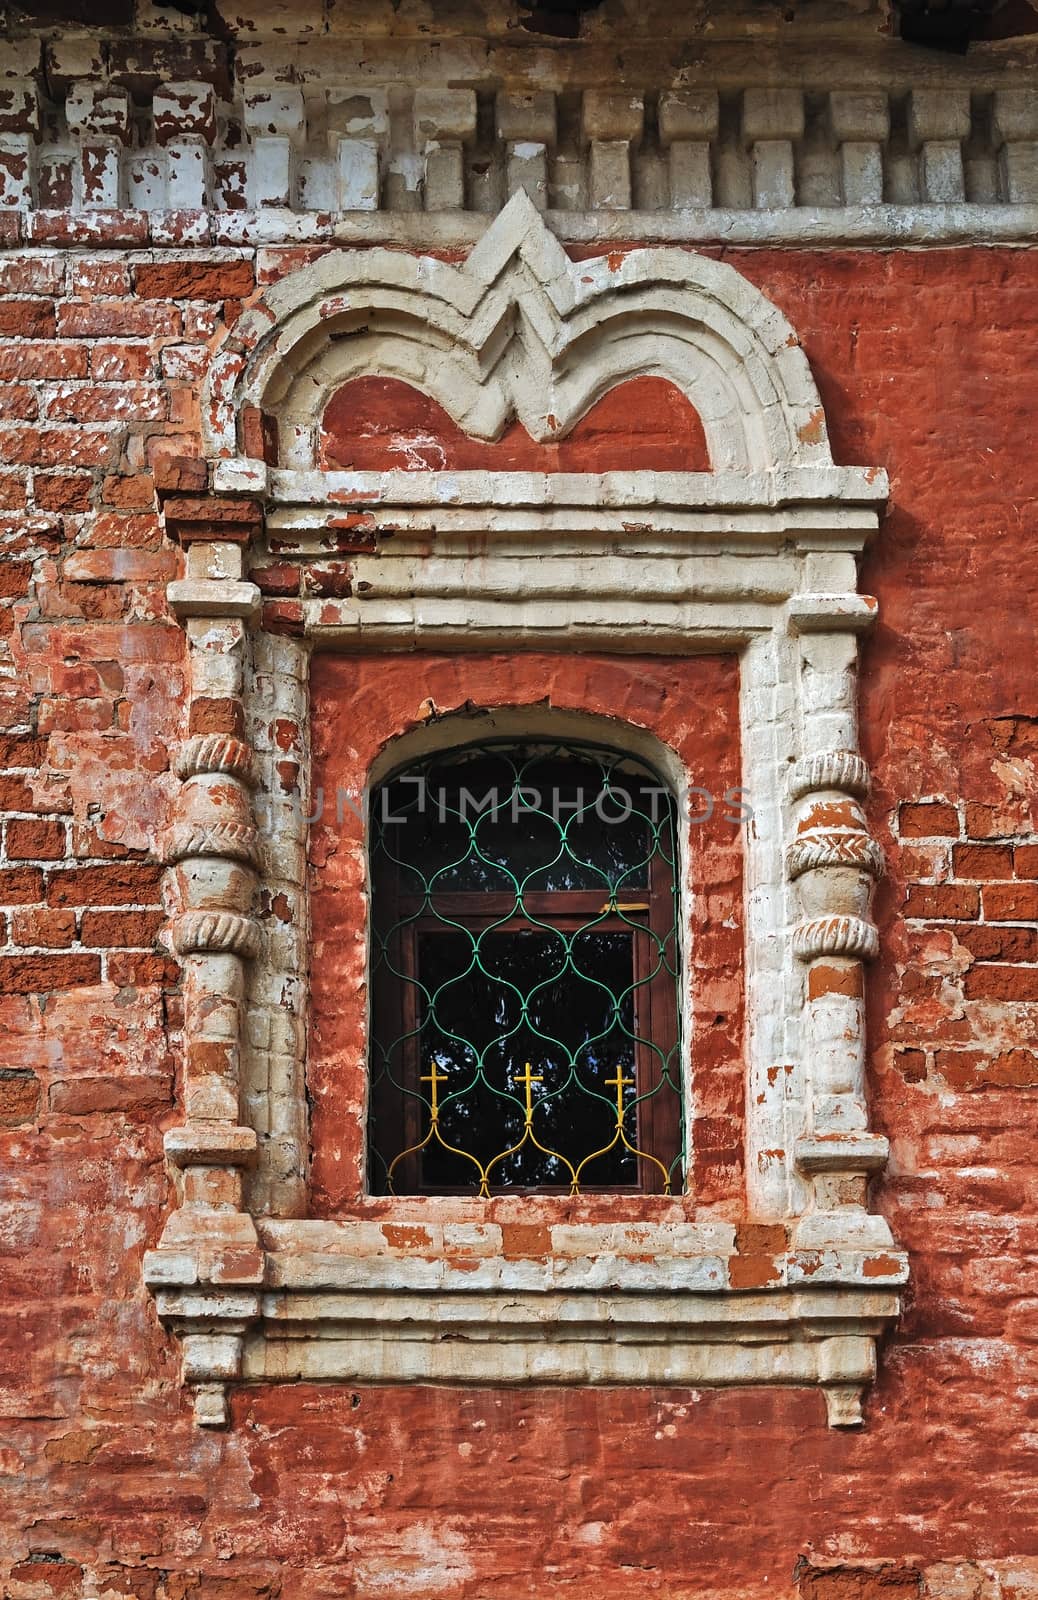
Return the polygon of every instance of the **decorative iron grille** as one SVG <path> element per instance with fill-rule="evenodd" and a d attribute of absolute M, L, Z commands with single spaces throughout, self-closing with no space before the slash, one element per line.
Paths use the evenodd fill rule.
<path fill-rule="evenodd" d="M 592 744 L 493 741 L 427 758 L 393 775 L 372 794 L 372 1045 L 369 1142 L 371 1188 L 377 1193 L 492 1193 L 517 1189 L 569 1193 L 624 1190 L 669 1193 L 681 1185 L 683 1162 L 674 799 L 649 766 L 622 752 Z"/>

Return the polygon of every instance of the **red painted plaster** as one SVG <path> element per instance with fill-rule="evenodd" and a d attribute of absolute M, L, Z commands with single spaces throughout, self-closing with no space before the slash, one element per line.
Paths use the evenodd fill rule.
<path fill-rule="evenodd" d="M 320 445 L 322 466 L 360 471 L 446 469 L 461 470 L 591 472 L 618 470 L 707 471 L 710 465 L 701 421 L 685 396 L 667 380 L 645 377 L 625 381 L 604 394 L 557 443 L 536 443 L 519 422 L 510 422 L 499 439 L 489 443 L 466 436 L 436 401 L 397 379 L 357 378 L 337 391 L 324 412 Z"/>
<path fill-rule="evenodd" d="M 311 829 L 312 1001 L 313 1029 L 308 1081 L 313 1107 L 313 1208 L 324 1215 L 379 1214 L 486 1216 L 482 1202 L 362 1199 L 367 991 L 364 916 L 365 882 L 362 827 L 354 808 L 334 797 L 348 794 L 358 806 L 373 762 L 393 738 L 435 717 L 483 708 L 527 706 L 581 712 L 646 729 L 679 756 L 690 782 L 718 797 L 710 819 L 687 828 L 694 930 L 689 958 L 695 975 L 695 1021 L 690 1056 L 696 1106 L 692 1146 L 692 1195 L 668 1201 L 664 1198 L 494 1201 L 504 1214 L 528 1218 L 609 1216 L 613 1221 L 700 1212 L 741 1215 L 743 1122 L 741 904 L 741 835 L 723 795 L 739 786 L 738 663 L 732 657 L 667 658 L 540 655 L 442 656 L 425 654 L 354 658 L 317 656 L 312 675 L 314 792 L 323 805 L 323 818 Z M 478 726 L 463 719 L 459 741 L 479 737 Z M 693 815 L 706 808 L 692 795 Z"/>
<path fill-rule="evenodd" d="M 913 1260 L 905 1319 L 883 1352 L 864 1433 L 830 1433 L 817 1393 L 519 1390 L 500 1393 L 277 1385 L 237 1393 L 227 1435 L 198 1434 L 177 1385 L 176 1352 L 141 1285 L 140 1253 L 158 1237 L 170 1200 L 160 1135 L 173 1122 L 180 1050 L 177 968 L 149 936 L 160 904 L 159 846 L 173 788 L 168 751 L 182 732 L 183 638 L 164 608 L 165 567 L 76 567 L 84 553 L 168 554 L 148 484 L 152 461 L 179 459 L 172 488 L 199 491 L 192 397 L 225 317 L 221 300 L 82 299 L 66 256 L 0 262 L 12 338 L 0 351 L 0 378 L 37 399 L 36 414 L 0 423 L 0 546 L 18 592 L 0 598 L 0 766 L 10 818 L 64 826 L 64 855 L 0 863 L 0 1472 L 0 1591 L 15 1600 L 118 1594 L 149 1600 L 539 1600 L 547 1593 L 583 1600 L 1032 1600 L 1038 1588 L 1033 1434 L 1038 1391 L 1038 1062 L 1034 946 L 1038 845 L 1033 647 L 1038 605 L 1032 522 L 1038 491 L 1038 393 L 1031 356 L 1038 303 L 1038 251 L 963 248 L 945 251 L 724 251 L 794 322 L 820 386 L 837 461 L 888 468 L 892 505 L 862 571 L 881 613 L 863 652 L 861 737 L 876 780 L 868 812 L 891 869 L 878 898 L 882 953 L 868 980 L 873 1118 L 891 1139 L 894 1158 L 873 1193 Z M 691 717 L 690 706 L 630 702 L 631 664 L 597 665 L 587 692 L 643 717 Z M 100 386 L 111 385 L 110 426 L 46 415 L 56 387 L 85 382 L 97 418 Z M 98 221 L 99 246 L 146 243 L 124 220 Z M 169 396 L 168 420 L 156 419 L 155 390 Z M 997 851 L 963 858 L 955 844 Z"/>

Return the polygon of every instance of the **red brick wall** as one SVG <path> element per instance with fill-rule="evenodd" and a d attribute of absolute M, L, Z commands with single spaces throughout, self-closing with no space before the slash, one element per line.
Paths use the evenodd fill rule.
<path fill-rule="evenodd" d="M 865 567 L 863 586 L 880 596 L 881 620 L 865 648 L 862 737 L 877 780 L 870 816 L 892 867 L 878 899 L 884 951 L 870 984 L 874 1112 L 894 1151 L 875 1196 L 913 1257 L 905 1320 L 884 1353 L 862 1434 L 830 1433 L 817 1393 L 364 1391 L 274 1386 L 237 1394 L 229 1434 L 195 1432 L 175 1381 L 176 1354 L 140 1285 L 140 1252 L 157 1237 L 168 1200 L 160 1131 L 175 1120 L 176 974 L 154 939 L 160 891 L 156 847 L 172 789 L 167 749 L 180 728 L 182 637 L 165 612 L 163 587 L 175 564 L 154 510 L 155 475 L 192 450 L 197 388 L 211 345 L 251 289 L 253 261 L 166 263 L 87 253 L 0 261 L 0 590 L 0 785 L 6 820 L 0 876 L 1 1184 L 0 1592 L 17 1599 L 115 1594 L 165 1600 L 255 1597 L 529 1600 L 547 1593 L 604 1599 L 822 1600 L 1032 1600 L 1038 1592 L 1038 1496 L 1032 1471 L 1038 1370 L 1038 1186 L 1035 921 L 1036 587 L 1031 521 L 1038 484 L 1033 336 L 1038 315 L 1038 252 L 961 249 L 947 252 L 730 252 L 728 258 L 777 302 L 799 331 L 823 392 L 838 461 L 887 466 L 893 503 Z"/>

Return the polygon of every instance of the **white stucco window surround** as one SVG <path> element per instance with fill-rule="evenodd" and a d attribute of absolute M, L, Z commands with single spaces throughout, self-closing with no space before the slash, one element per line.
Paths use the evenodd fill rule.
<path fill-rule="evenodd" d="M 167 502 L 167 528 L 186 545 L 186 574 L 168 592 L 190 640 L 193 718 L 177 760 L 184 788 L 169 851 L 178 910 L 170 933 L 185 973 L 184 1122 L 166 1136 L 179 1202 L 145 1268 L 163 1320 L 180 1336 L 200 1422 L 226 1421 L 226 1384 L 301 1377 L 356 1382 L 770 1384 L 821 1385 L 833 1425 L 857 1424 L 880 1333 L 895 1319 L 906 1265 L 883 1219 L 867 1211 L 867 1183 L 888 1152 L 867 1122 L 863 966 L 878 950 L 869 901 L 883 861 L 864 820 L 869 775 L 858 751 L 855 672 L 858 634 L 873 621 L 875 602 L 856 592 L 856 559 L 875 526 L 887 492 L 883 471 L 833 465 L 819 393 L 795 334 L 778 310 L 731 267 L 680 249 L 644 249 L 572 263 L 522 193 L 494 220 L 463 266 L 381 248 L 330 253 L 279 281 L 239 319 L 215 358 L 202 396 L 211 492 Z M 374 1220 L 307 1217 L 305 822 L 278 778 L 286 756 L 307 772 L 307 691 L 310 654 L 421 648 L 739 654 L 742 773 L 755 813 L 745 841 L 745 1228 L 715 1220 L 555 1228 L 543 1259 L 508 1259 L 491 1226 L 446 1236 L 441 1259 L 411 1259 Z M 516 416 L 537 441 L 560 437 L 611 386 L 651 374 L 679 385 L 703 419 L 712 472 L 344 472 L 319 468 L 316 440 L 327 399 L 353 376 L 400 377 L 435 398 L 470 436 L 491 440 Z M 371 548 L 351 556 L 354 583 L 347 599 L 317 592 L 289 607 L 291 632 L 264 631 L 248 561 L 291 560 L 316 573 L 329 559 L 328 531 L 361 514 L 375 528 Z M 278 466 L 253 455 L 257 413 L 277 421 Z M 292 909 L 279 931 L 255 914 L 259 887 Z M 759 1276 L 744 1270 L 748 1237 L 771 1263 Z"/>

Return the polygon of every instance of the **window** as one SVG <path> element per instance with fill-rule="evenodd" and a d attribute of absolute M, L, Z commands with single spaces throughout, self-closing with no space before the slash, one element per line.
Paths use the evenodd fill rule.
<path fill-rule="evenodd" d="M 887 492 L 882 470 L 833 464 L 820 397 L 793 328 L 733 267 L 686 250 L 638 250 L 571 262 L 523 192 L 489 226 L 464 266 L 382 249 L 333 252 L 284 277 L 238 319 L 210 368 L 200 406 L 212 494 L 166 499 L 165 526 L 187 546 L 188 573 L 167 590 L 191 651 L 191 732 L 178 753 L 174 946 L 185 966 L 184 1122 L 165 1133 L 168 1154 L 191 1174 L 145 1271 L 163 1321 L 183 1338 L 184 1372 L 207 1426 L 226 1421 L 225 1384 L 243 1380 L 456 1383 L 820 1384 L 834 1426 L 853 1426 L 908 1268 L 883 1217 L 866 1212 L 866 1181 L 886 1160 L 886 1139 L 869 1131 L 860 964 L 877 950 L 867 882 L 880 868 L 860 807 L 869 776 L 856 748 L 855 641 L 877 610 L 856 588 L 856 564 Z M 420 383 L 472 440 L 491 441 L 513 420 L 546 449 L 543 467 L 346 471 L 322 461 L 317 448 L 331 395 L 363 375 Z M 651 373 L 675 380 L 701 417 L 711 471 L 558 470 L 558 449 L 598 395 Z M 633 823 L 562 813 L 551 857 L 533 855 L 545 809 L 518 798 L 461 814 L 461 788 L 485 795 L 477 762 L 504 758 L 532 790 L 538 761 L 592 767 L 590 782 L 631 787 Z M 674 837 L 652 769 L 583 743 L 620 714 L 679 795 L 684 951 L 674 934 Z M 752 797 L 752 821 L 728 847 L 686 813 L 704 760 Z M 369 770 L 387 782 L 387 817 L 413 814 L 406 824 L 376 821 L 374 930 L 366 940 L 360 789 Z M 395 773 L 383 763 L 404 735 L 415 758 L 463 726 L 503 742 Z M 255 575 L 282 559 L 301 570 L 299 597 L 268 601 L 242 574 L 248 544 Z M 244 799 L 229 824 L 223 797 L 255 780 L 270 825 L 254 838 Z M 689 1157 L 682 1156 L 675 970 L 680 956 L 688 1024 L 681 1043 Z M 332 817 L 308 829 L 298 796 L 323 775 Z M 278 467 L 246 453 L 270 420 L 278 429 Z M 682 1199 L 662 1208 L 640 1191 L 669 1185 Z M 499 1194 L 472 1228 L 469 1195 Z M 563 1207 L 572 1171 L 592 1200 Z M 514 1196 L 537 1226 L 515 1237 Z M 262 877 L 262 919 L 246 856 Z"/>
<path fill-rule="evenodd" d="M 372 796 L 372 1040 L 369 1156 L 370 1186 L 378 1193 L 471 1193 L 485 1196 L 504 1190 L 674 1192 L 683 1174 L 674 805 L 668 789 L 647 765 L 615 750 L 591 744 L 493 742 L 436 755 L 391 775 Z"/>

